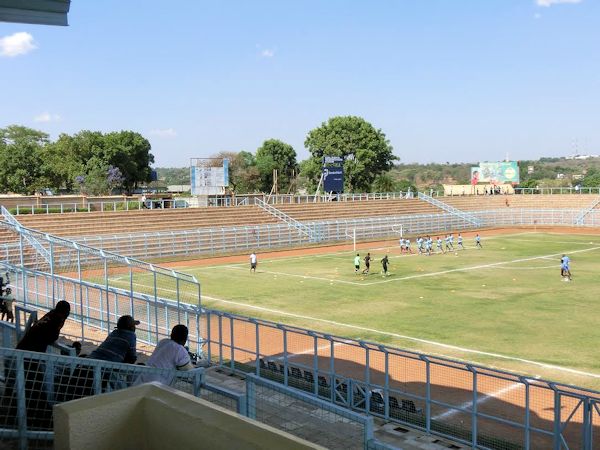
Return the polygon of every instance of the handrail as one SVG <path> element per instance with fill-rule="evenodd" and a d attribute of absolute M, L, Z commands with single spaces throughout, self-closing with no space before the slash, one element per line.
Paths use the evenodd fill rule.
<path fill-rule="evenodd" d="M 481 226 L 481 221 L 476 218 L 470 214 L 467 213 L 452 206 L 438 200 L 426 194 L 419 192 L 418 194 L 418 198 L 427 202 L 443 210 L 459 217 L 476 226 Z"/>
<path fill-rule="evenodd" d="M 0 209 L 2 215 L 7 222 L 15 227 L 17 232 L 21 234 L 34 249 L 45 259 L 48 264 L 51 264 L 51 256 L 49 251 L 33 236 L 26 234 L 22 234 L 21 230 L 25 229 L 17 219 L 2 205 Z"/>
<path fill-rule="evenodd" d="M 314 235 L 313 231 L 309 227 L 302 223 L 262 200 L 255 198 L 254 200 L 255 204 L 273 216 L 288 224 L 290 226 L 297 229 L 300 232 L 304 234 L 308 237 L 312 239 Z"/>
<path fill-rule="evenodd" d="M 582 210 L 575 220 L 575 225 L 583 225 L 586 216 L 592 212 L 599 203 L 600 205 L 600 196 L 595 199 L 594 200 L 586 209 Z"/>

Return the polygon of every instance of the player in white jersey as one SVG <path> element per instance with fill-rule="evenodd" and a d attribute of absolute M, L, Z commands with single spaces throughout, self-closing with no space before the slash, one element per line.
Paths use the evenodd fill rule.
<path fill-rule="evenodd" d="M 465 248 L 463 244 L 463 238 L 461 234 L 459 232 L 457 239 L 458 244 L 457 245 L 464 250 Z"/>

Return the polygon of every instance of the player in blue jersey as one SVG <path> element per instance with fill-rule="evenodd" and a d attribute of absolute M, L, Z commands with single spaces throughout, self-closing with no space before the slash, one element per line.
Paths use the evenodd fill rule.
<path fill-rule="evenodd" d="M 451 240 L 451 235 L 449 234 L 445 237 L 444 242 L 445 240 L 445 247 L 447 253 L 453 249 L 452 247 Z"/>
<path fill-rule="evenodd" d="M 476 234 L 475 239 L 475 246 L 482 249 L 481 240 L 481 236 L 480 238 L 479 234 Z"/>
<path fill-rule="evenodd" d="M 423 252 L 423 238 L 419 236 L 416 240 L 418 252 L 418 254 L 422 254 Z"/>
<path fill-rule="evenodd" d="M 561 259 L 561 276 L 562 278 L 570 281 L 572 279 L 570 269 L 570 259 L 567 255 L 563 255 Z"/>
<path fill-rule="evenodd" d="M 429 236 L 427 236 L 426 241 L 426 251 L 428 256 L 430 256 L 432 253 L 433 241 L 431 237 Z"/>
<path fill-rule="evenodd" d="M 411 243 L 410 239 L 408 237 L 405 241 L 405 246 L 406 252 L 412 254 Z"/>
<path fill-rule="evenodd" d="M 454 246 L 453 245 L 454 241 L 454 237 L 452 233 L 450 233 L 449 236 L 449 242 L 451 250 L 454 250 Z"/>
<path fill-rule="evenodd" d="M 440 237 L 438 235 L 436 242 L 437 251 L 444 253 L 444 251 L 442 247 L 442 241 Z"/>
<path fill-rule="evenodd" d="M 400 238 L 399 242 L 401 253 L 404 252 L 405 248 L 405 240 L 402 236 L 402 238 Z"/>

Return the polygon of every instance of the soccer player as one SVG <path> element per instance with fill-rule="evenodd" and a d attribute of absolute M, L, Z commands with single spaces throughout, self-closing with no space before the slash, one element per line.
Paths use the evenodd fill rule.
<path fill-rule="evenodd" d="M 454 250 L 453 244 L 454 240 L 454 237 L 452 233 L 450 233 L 448 237 L 449 237 L 449 242 L 451 250 Z"/>
<path fill-rule="evenodd" d="M 406 252 L 412 254 L 411 243 L 410 239 L 408 237 L 405 241 L 405 244 Z"/>
<path fill-rule="evenodd" d="M 370 263 L 371 257 L 369 252 L 368 252 L 364 259 L 365 265 L 365 269 L 361 272 L 364 274 L 368 274 L 370 269 Z"/>
<path fill-rule="evenodd" d="M 475 243 L 476 247 L 481 248 L 482 250 L 481 239 L 479 235 L 480 234 L 476 234 L 475 239 Z"/>
<path fill-rule="evenodd" d="M 253 252 L 250 256 L 250 268 L 251 272 L 255 273 L 256 272 L 257 262 L 257 255 Z"/>
<path fill-rule="evenodd" d="M 418 252 L 419 255 L 423 253 L 423 240 L 419 235 L 416 240 Z"/>
<path fill-rule="evenodd" d="M 399 241 L 401 253 L 404 252 L 405 248 L 405 240 L 402 236 Z"/>
<path fill-rule="evenodd" d="M 358 274 L 360 269 L 360 255 L 357 253 L 354 259 L 354 261 L 355 273 Z"/>
<path fill-rule="evenodd" d="M 448 234 L 445 239 L 445 246 L 446 252 L 448 252 L 452 250 L 451 236 L 452 235 Z"/>
<path fill-rule="evenodd" d="M 436 243 L 437 249 L 440 252 L 444 253 L 444 251 L 442 245 L 442 241 L 440 237 L 438 235 Z"/>
<path fill-rule="evenodd" d="M 567 255 L 563 255 L 561 259 L 561 275 L 564 279 L 565 276 L 570 282 L 572 280 L 571 275 L 570 268 L 569 263 L 570 265 L 570 259 Z"/>
<path fill-rule="evenodd" d="M 458 244 L 458 246 L 464 250 L 465 250 L 464 246 L 463 245 L 463 239 L 461 234 L 459 233 L 457 238 Z"/>
<path fill-rule="evenodd" d="M 431 237 L 429 236 L 427 236 L 426 241 L 426 251 L 428 256 L 431 256 L 432 251 L 433 241 Z"/>
<path fill-rule="evenodd" d="M 384 277 L 389 275 L 388 272 L 388 266 L 389 262 L 388 257 L 386 254 L 382 260 L 381 260 L 383 271 L 383 275 Z"/>

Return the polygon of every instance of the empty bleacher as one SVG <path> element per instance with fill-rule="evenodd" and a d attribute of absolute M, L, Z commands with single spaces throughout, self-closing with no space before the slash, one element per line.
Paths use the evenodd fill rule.
<path fill-rule="evenodd" d="M 599 196 L 592 194 L 566 195 L 517 195 L 466 196 L 454 196 L 438 197 L 439 200 L 458 209 L 466 211 L 475 211 L 492 210 L 505 208 L 544 209 L 584 209 L 589 207 Z"/>
<path fill-rule="evenodd" d="M 358 218 L 392 216 L 404 216 L 422 214 L 439 214 L 445 212 L 440 209 L 426 202 L 416 199 L 392 199 L 390 200 L 377 200 L 345 202 L 310 203 L 277 205 L 277 208 L 298 221 L 305 222 Z"/>
<path fill-rule="evenodd" d="M 189 230 L 204 228 L 256 225 L 260 224 L 277 223 L 277 219 L 256 206 L 243 206 L 234 208 L 203 208 L 147 210 L 59 214 L 27 215 L 17 217 L 23 226 L 59 236 L 97 236 L 130 233 L 138 233 L 162 231 Z"/>

